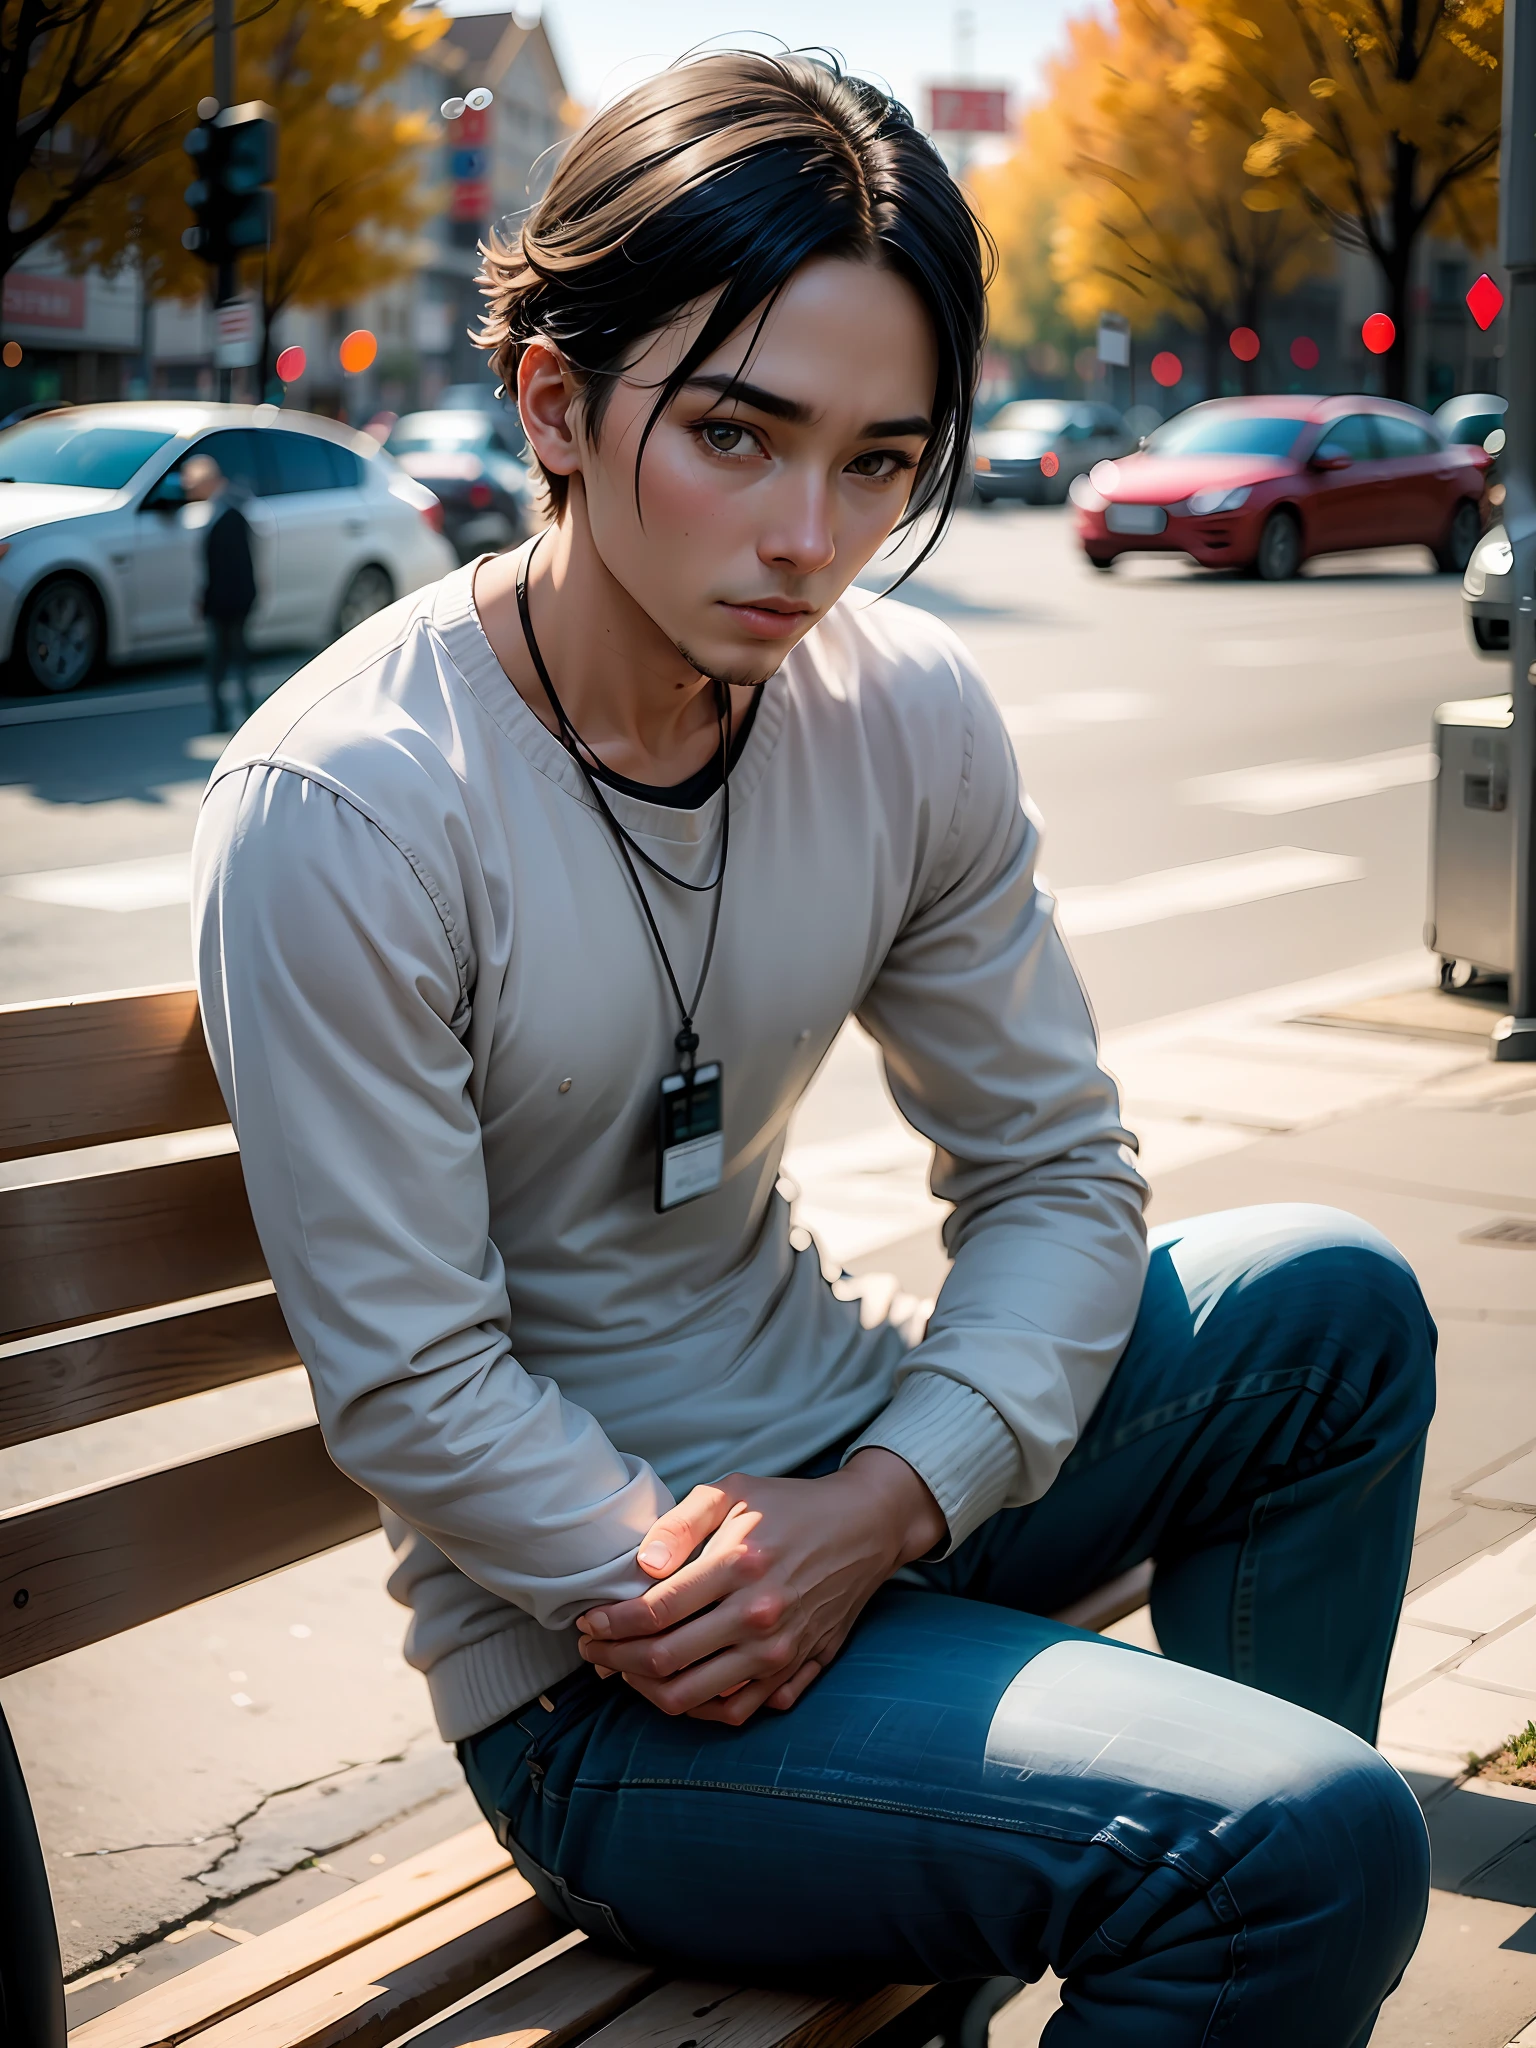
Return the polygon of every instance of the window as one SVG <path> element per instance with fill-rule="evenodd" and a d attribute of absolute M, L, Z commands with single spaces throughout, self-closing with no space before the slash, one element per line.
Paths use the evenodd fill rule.
<path fill-rule="evenodd" d="M 1367 414 L 1347 416 L 1332 423 L 1326 430 L 1314 453 L 1324 459 L 1344 456 L 1356 461 L 1378 459 L 1380 452 L 1376 431 L 1379 419 L 1375 416 Z"/>
<path fill-rule="evenodd" d="M 264 449 L 272 479 L 267 488 L 274 496 L 355 486 L 359 480 L 358 457 L 318 436 L 275 428 L 263 435 Z"/>
<path fill-rule="evenodd" d="M 1148 439 L 1148 452 L 1156 455 L 1227 454 L 1277 458 L 1289 455 L 1304 425 L 1298 418 L 1259 416 L 1197 407 L 1156 430 Z"/>
<path fill-rule="evenodd" d="M 179 472 L 191 457 L 210 457 L 226 480 L 242 484 L 254 495 L 263 494 L 263 486 L 257 433 L 249 428 L 217 431 L 200 438 L 176 466 Z"/>
<path fill-rule="evenodd" d="M 1436 313 L 1460 313 L 1465 292 L 1465 264 L 1458 260 L 1438 260 L 1433 264 L 1432 303 Z"/>
<path fill-rule="evenodd" d="M 89 415 L 69 410 L 21 423 L 0 434 L 0 481 L 71 486 L 113 491 L 123 488 L 146 461 L 173 438 L 166 428 L 116 427 L 93 422 Z"/>
<path fill-rule="evenodd" d="M 1501 409 L 1497 411 L 1464 414 L 1449 425 L 1448 438 L 1453 444 L 1481 446 L 1492 431 L 1504 427 L 1504 413 Z"/>
<path fill-rule="evenodd" d="M 1426 427 L 1397 415 L 1383 414 L 1376 416 L 1375 422 L 1384 455 L 1393 459 L 1421 457 L 1435 453 L 1438 447 L 1436 439 Z"/>

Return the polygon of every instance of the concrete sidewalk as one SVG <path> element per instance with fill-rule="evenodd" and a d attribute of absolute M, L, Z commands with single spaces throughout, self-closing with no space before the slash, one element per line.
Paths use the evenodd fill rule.
<path fill-rule="evenodd" d="M 1411 1588 L 1392 1669 L 1381 1744 L 1420 1793 L 1434 1838 L 1436 1890 L 1425 1941 L 1375 2035 L 1382 2048 L 1506 2048 L 1536 2016 L 1536 1793 L 1469 1777 L 1467 1754 L 1491 1752 L 1536 1712 L 1536 1341 L 1536 1068 L 1494 1067 L 1486 1056 L 1493 1009 L 1432 990 L 1425 956 L 1414 955 L 1108 1035 L 1105 1049 L 1143 1143 L 1157 1221 L 1245 1203 L 1299 1200 L 1347 1207 L 1383 1228 L 1419 1271 L 1442 1332 L 1440 1405 L 1430 1442 Z M 69 1999 L 74 2023 L 464 1825 L 467 1808 L 454 1760 L 430 1732 L 421 1685 L 399 1660 L 400 1619 L 382 1594 L 377 1537 L 7 1682 L 5 1702 L 33 1783 L 77 1987 Z M 924 1148 L 894 1116 L 871 1044 L 850 1026 L 799 1113 L 784 1167 L 797 1222 L 871 1288 L 931 1295 L 944 1271 Z M 308 1408 L 302 1379 L 287 1375 L 159 1412 L 154 1455 L 288 1420 Z M 103 1445 L 59 1439 L 0 1471 L 9 1499 L 95 1476 Z M 994 2023 L 996 2048 L 1030 2048 L 1057 2001 L 1050 1981 L 1018 1998 Z M 1145 1612 L 1116 1632 L 1150 1644 Z"/>

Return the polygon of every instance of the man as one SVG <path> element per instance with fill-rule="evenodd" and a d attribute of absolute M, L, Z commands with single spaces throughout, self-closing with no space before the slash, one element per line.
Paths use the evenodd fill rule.
<path fill-rule="evenodd" d="M 485 346 L 518 405 L 555 517 L 528 548 L 474 563 L 355 631 L 270 700 L 221 764 L 198 829 L 194 894 L 202 1004 L 265 1250 L 335 1458 L 383 1502 L 415 1662 L 484 1809 L 554 1912 L 703 1977 L 1065 1978 L 1054 2043 L 1362 2043 L 1418 1936 L 1427 1892 L 1427 1838 L 1409 1791 L 1370 1747 L 1405 1574 L 1432 1383 L 1433 1332 L 1412 1274 L 1378 1235 L 1338 1212 L 1271 1207 L 1143 1235 L 1139 1180 L 1079 986 L 1034 873 L 1037 842 L 1001 718 L 958 642 L 927 615 L 848 589 L 898 527 L 935 535 L 963 474 L 984 314 L 980 234 L 936 154 L 887 96 L 817 60 L 724 53 L 684 63 L 606 108 L 574 143 L 516 241 L 487 251 Z M 789 1113 L 850 1013 L 877 1039 L 898 1106 L 932 1142 L 952 1268 L 925 1331 L 884 1323 L 792 1245 L 776 1179 Z M 1041 1619 L 1150 1556 L 1161 1659 Z"/>
<path fill-rule="evenodd" d="M 243 717 L 249 718 L 254 708 L 250 682 L 250 658 L 246 638 L 246 622 L 257 596 L 251 528 L 242 508 L 248 493 L 226 479 L 211 455 L 193 455 L 182 468 L 186 499 L 211 507 L 201 533 L 204 575 L 199 607 L 207 629 L 207 673 L 213 731 L 222 733 L 231 729 L 223 701 L 223 680 L 232 665 L 239 685 Z"/>

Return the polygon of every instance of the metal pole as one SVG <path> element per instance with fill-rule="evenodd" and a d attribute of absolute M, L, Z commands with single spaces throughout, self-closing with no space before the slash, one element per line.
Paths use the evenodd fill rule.
<path fill-rule="evenodd" d="M 1514 808 L 1510 1014 L 1496 1027 L 1493 1056 L 1502 1060 L 1536 1060 L 1536 0 L 1511 0 L 1504 13 L 1503 123 L 1500 186 L 1500 252 L 1510 278 L 1505 368 L 1508 379 L 1507 443 L 1500 469 L 1506 492 L 1503 516 L 1514 557 L 1511 587 L 1515 598 L 1510 631 L 1512 697 L 1510 800 Z"/>
<path fill-rule="evenodd" d="M 213 47 L 214 95 L 222 111 L 235 103 L 235 47 L 234 0 L 213 0 Z M 236 264 L 225 260 L 216 267 L 215 308 L 235 299 L 238 281 Z M 229 367 L 217 366 L 217 399 L 227 403 L 232 398 L 233 372 Z"/>

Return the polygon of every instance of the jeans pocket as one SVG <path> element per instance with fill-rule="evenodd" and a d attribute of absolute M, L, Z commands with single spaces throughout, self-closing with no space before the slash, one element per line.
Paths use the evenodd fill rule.
<path fill-rule="evenodd" d="M 640 1952 L 624 1931 L 612 1907 L 603 1902 L 586 1898 L 572 1890 L 564 1878 L 537 1863 L 507 1831 L 503 1837 L 520 1873 L 527 1879 L 540 1901 L 553 1917 L 569 1928 L 580 1931 L 600 1946 L 630 1957 L 638 1956 Z"/>

